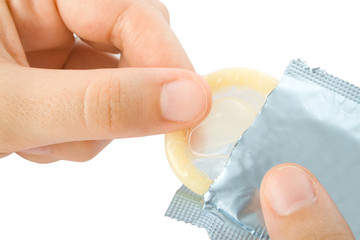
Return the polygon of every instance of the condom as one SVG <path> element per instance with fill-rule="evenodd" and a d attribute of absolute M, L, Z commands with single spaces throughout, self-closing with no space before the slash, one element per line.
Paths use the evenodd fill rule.
<path fill-rule="evenodd" d="M 221 70 L 207 75 L 206 74 L 205 78 L 209 85 L 213 96 L 213 103 L 212 108 L 207 118 L 198 125 L 192 128 L 177 132 L 166 134 L 165 139 L 165 143 L 168 160 L 174 172 L 186 187 L 200 195 L 204 194 L 209 188 L 213 181 L 221 172 L 225 166 L 228 158 L 237 140 L 251 124 L 264 103 L 267 95 L 273 90 L 277 83 L 275 79 L 263 73 L 251 69 L 239 68 Z"/>
<path fill-rule="evenodd" d="M 281 80 L 272 92 L 269 86 L 262 96 L 266 98 L 266 102 L 246 130 L 240 136 L 231 150 L 223 145 L 243 130 L 243 126 L 239 123 L 241 130 L 235 130 L 236 126 L 230 126 L 233 120 L 226 121 L 229 128 L 234 128 L 234 132 L 224 131 L 231 137 L 221 136 L 219 145 L 202 137 L 216 137 L 220 130 L 213 130 L 213 126 L 200 125 L 184 132 L 183 146 L 188 153 L 186 161 L 196 172 L 195 176 L 201 176 L 208 179 L 208 182 L 192 183 L 198 179 L 190 175 L 182 175 L 175 167 L 175 172 L 185 184 L 176 193 L 165 215 L 206 229 L 211 239 L 221 240 L 250 239 L 257 240 L 270 239 L 263 218 L 259 197 L 259 189 L 263 177 L 269 169 L 281 163 L 292 162 L 302 165 L 311 171 L 319 180 L 328 192 L 347 222 L 356 237 L 360 238 L 360 209 L 358 205 L 360 198 L 358 174 L 360 170 L 360 88 L 329 74 L 318 68 L 311 69 L 302 60 L 293 60 L 288 66 Z M 201 154 L 207 162 L 208 154 L 219 156 L 228 156 L 223 170 L 209 170 L 199 165 L 196 160 Z M 258 93 L 263 89 L 256 84 L 257 88 L 251 88 Z M 257 111 L 252 102 L 246 101 L 252 106 L 254 111 Z M 221 82 L 223 77 L 219 76 L 215 81 Z M 180 163 L 180 159 L 168 159 L 172 161 Z M 212 89 L 214 93 L 214 103 L 217 89 Z M 247 115 L 249 122 L 253 115 Z M 226 109 L 223 105 L 218 112 Z M 234 117 L 225 113 L 226 117 Z M 195 134 L 193 140 L 190 133 Z M 217 124 L 222 121 L 213 121 Z M 217 175 L 214 179 L 210 178 Z"/>

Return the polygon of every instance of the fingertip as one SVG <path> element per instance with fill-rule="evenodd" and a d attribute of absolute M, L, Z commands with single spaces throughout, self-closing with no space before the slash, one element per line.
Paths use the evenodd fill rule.
<path fill-rule="evenodd" d="M 312 173 L 301 165 L 290 163 L 286 163 L 274 167 L 267 172 L 262 181 L 260 191 L 260 197 L 261 205 L 266 225 L 271 239 L 326 239 L 331 236 L 334 239 L 354 239 L 351 230 L 344 219 L 329 195 L 321 184 Z"/>
<path fill-rule="evenodd" d="M 161 111 L 164 119 L 171 121 L 180 123 L 183 122 L 189 122 L 194 124 L 199 122 L 207 116 L 211 108 L 211 92 L 209 87 L 204 78 L 195 73 L 187 71 L 179 74 L 173 81 L 168 81 L 164 84 L 161 92 L 160 101 Z"/>
<path fill-rule="evenodd" d="M 307 174 L 311 181 L 317 180 L 316 178 L 309 170 L 302 166 L 298 164 L 294 163 L 283 163 L 273 167 L 269 170 L 267 171 L 262 180 L 260 187 L 260 194 L 261 198 L 265 198 L 266 194 L 265 194 L 269 177 L 275 174 L 280 170 L 284 169 L 296 168 L 302 171 Z"/>
<path fill-rule="evenodd" d="M 278 166 L 271 170 L 265 182 L 264 181 L 263 193 L 266 200 L 272 209 L 280 216 L 289 216 L 295 212 L 305 208 L 314 203 L 317 199 L 316 184 L 310 177 L 308 173 L 306 172 L 298 165 L 283 164 L 283 165 Z"/>

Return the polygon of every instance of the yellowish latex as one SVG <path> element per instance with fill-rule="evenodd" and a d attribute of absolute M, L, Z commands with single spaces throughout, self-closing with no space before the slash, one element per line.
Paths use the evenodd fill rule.
<path fill-rule="evenodd" d="M 173 171 L 184 185 L 197 194 L 202 195 L 207 192 L 213 181 L 208 177 L 206 173 L 197 168 L 193 163 L 193 157 L 188 144 L 188 129 L 172 133 L 170 133 L 165 135 L 165 144 L 168 161 Z M 233 68 L 231 69 L 226 69 L 217 71 L 209 74 L 205 77 L 210 87 L 213 94 L 214 94 L 225 88 L 236 86 L 243 88 L 246 88 L 254 90 L 265 97 L 276 87 L 277 81 L 271 77 L 255 70 L 242 68 Z"/>

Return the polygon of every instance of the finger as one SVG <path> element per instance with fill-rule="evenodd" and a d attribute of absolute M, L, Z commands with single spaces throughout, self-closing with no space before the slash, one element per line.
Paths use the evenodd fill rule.
<path fill-rule="evenodd" d="M 25 151 L 18 152 L 19 155 L 28 160 L 39 163 L 49 163 L 61 160 L 84 161 L 88 160 L 94 157 L 112 141 L 110 140 L 104 140 L 100 141 L 89 141 L 65 143 L 55 144 L 50 146 L 46 146 Z M 109 54 L 97 51 L 90 47 L 78 40 L 71 52 L 71 54 L 64 68 L 77 69 L 108 68 L 117 66 L 117 58 Z M 40 63 L 40 67 L 45 67 L 44 64 Z M 44 58 L 39 58 L 40 62 Z"/>
<path fill-rule="evenodd" d="M 0 133 L 0 152 L 6 152 L 19 151 L 36 147 L 71 141 L 98 140 L 147 135 L 167 132 L 187 128 L 203 119 L 210 109 L 211 101 L 211 93 L 203 78 L 190 71 L 178 69 L 134 68 L 87 70 L 47 70 L 21 67 L 10 65 L 2 70 L 3 79 L 1 84 L 0 95 L 5 101 L 0 101 L 0 123 L 2 127 Z"/>
<path fill-rule="evenodd" d="M 114 47 L 121 50 L 130 65 L 135 67 L 140 66 L 153 67 L 158 66 L 194 69 L 179 41 L 170 28 L 168 22 L 168 13 L 166 7 L 158 1 L 109 0 L 105 1 L 89 0 L 80 0 L 68 1 L 64 0 L 52 1 L 9 1 L 9 6 L 26 52 L 31 52 L 67 48 L 73 44 L 73 32 L 91 45 L 103 49 L 106 44 L 112 52 Z"/>
<path fill-rule="evenodd" d="M 260 192 L 261 204 L 267 228 L 271 238 L 275 240 L 287 239 L 291 239 L 295 240 L 300 239 L 355 239 L 349 227 L 327 192 L 314 175 L 302 166 L 295 164 L 282 164 L 271 169 L 265 176 L 262 182 Z"/>
<path fill-rule="evenodd" d="M 167 10 L 158 1 L 108 1 L 106 5 L 103 2 L 92 0 L 77 0 L 77 4 L 65 0 L 57 1 L 57 4 L 60 15 L 66 26 L 73 32 L 87 41 L 112 45 L 120 49 L 131 66 L 149 66 L 178 67 L 192 69 L 192 66 L 176 36 L 171 30 L 166 17 Z M 91 30 L 84 26 L 92 26 Z"/>
<path fill-rule="evenodd" d="M 36 163 L 45 164 L 56 162 L 60 160 L 60 159 L 57 158 L 52 156 L 45 156 L 41 154 L 35 154 L 23 152 L 17 152 L 18 155 L 23 158 Z M 41 149 L 37 150 L 40 151 L 40 150 Z"/>
<path fill-rule="evenodd" d="M 0 153 L 0 158 L 3 158 L 11 154 L 7 153 Z"/>
<path fill-rule="evenodd" d="M 94 157 L 109 144 L 112 140 L 99 140 L 97 141 L 88 141 L 70 142 L 62 143 L 31 149 L 24 151 L 18 152 L 19 155 L 28 160 L 39 163 L 49 163 L 60 160 L 83 161 L 89 160 Z M 90 69 L 116 67 L 117 65 L 117 58 L 109 54 L 97 51 L 80 41 L 77 41 L 73 48 L 70 56 L 64 67 L 70 69 Z"/>
<path fill-rule="evenodd" d="M 16 27 L 7 4 L 7 1 L 0 1 L 0 61 L 4 60 L 9 62 L 16 63 L 20 64 L 24 66 L 28 66 L 28 64 L 24 51 L 20 42 L 19 36 L 16 30 Z"/>
<path fill-rule="evenodd" d="M 57 12 L 55 1 L 40 0 L 36 1 L 32 0 L 26 1 L 20 1 L 10 0 L 5 2 L 7 2 L 18 33 L 25 51 L 26 52 L 34 52 L 47 50 L 68 48 L 72 46 L 74 39 L 73 33 L 67 29 Z"/>
<path fill-rule="evenodd" d="M 76 161 L 80 162 L 87 161 L 93 158 L 109 144 L 112 140 L 101 140 L 97 141 L 86 141 L 70 142 L 51 145 L 23 151 L 16 153 L 26 159 L 34 162 L 41 163 L 49 163 L 60 160 L 67 160 Z"/>

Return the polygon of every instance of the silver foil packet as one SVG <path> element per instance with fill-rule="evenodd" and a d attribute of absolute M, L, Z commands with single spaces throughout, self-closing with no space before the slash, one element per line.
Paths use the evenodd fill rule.
<path fill-rule="evenodd" d="M 319 68 L 311 69 L 301 60 L 294 60 L 289 65 L 276 89 L 269 95 L 265 104 L 253 123 L 237 142 L 222 173 L 217 177 L 207 193 L 202 196 L 196 195 L 183 186 L 178 191 L 168 209 L 167 216 L 205 228 L 208 232 L 211 239 L 221 240 L 230 239 L 269 239 L 263 219 L 259 198 L 259 189 L 262 178 L 269 169 L 276 165 L 286 162 L 294 162 L 302 165 L 314 173 L 327 190 L 352 230 L 356 237 L 360 237 L 360 210 L 357 206 L 360 201 L 359 181 L 358 174 L 360 170 L 360 88 L 355 86 L 329 74 Z"/>

